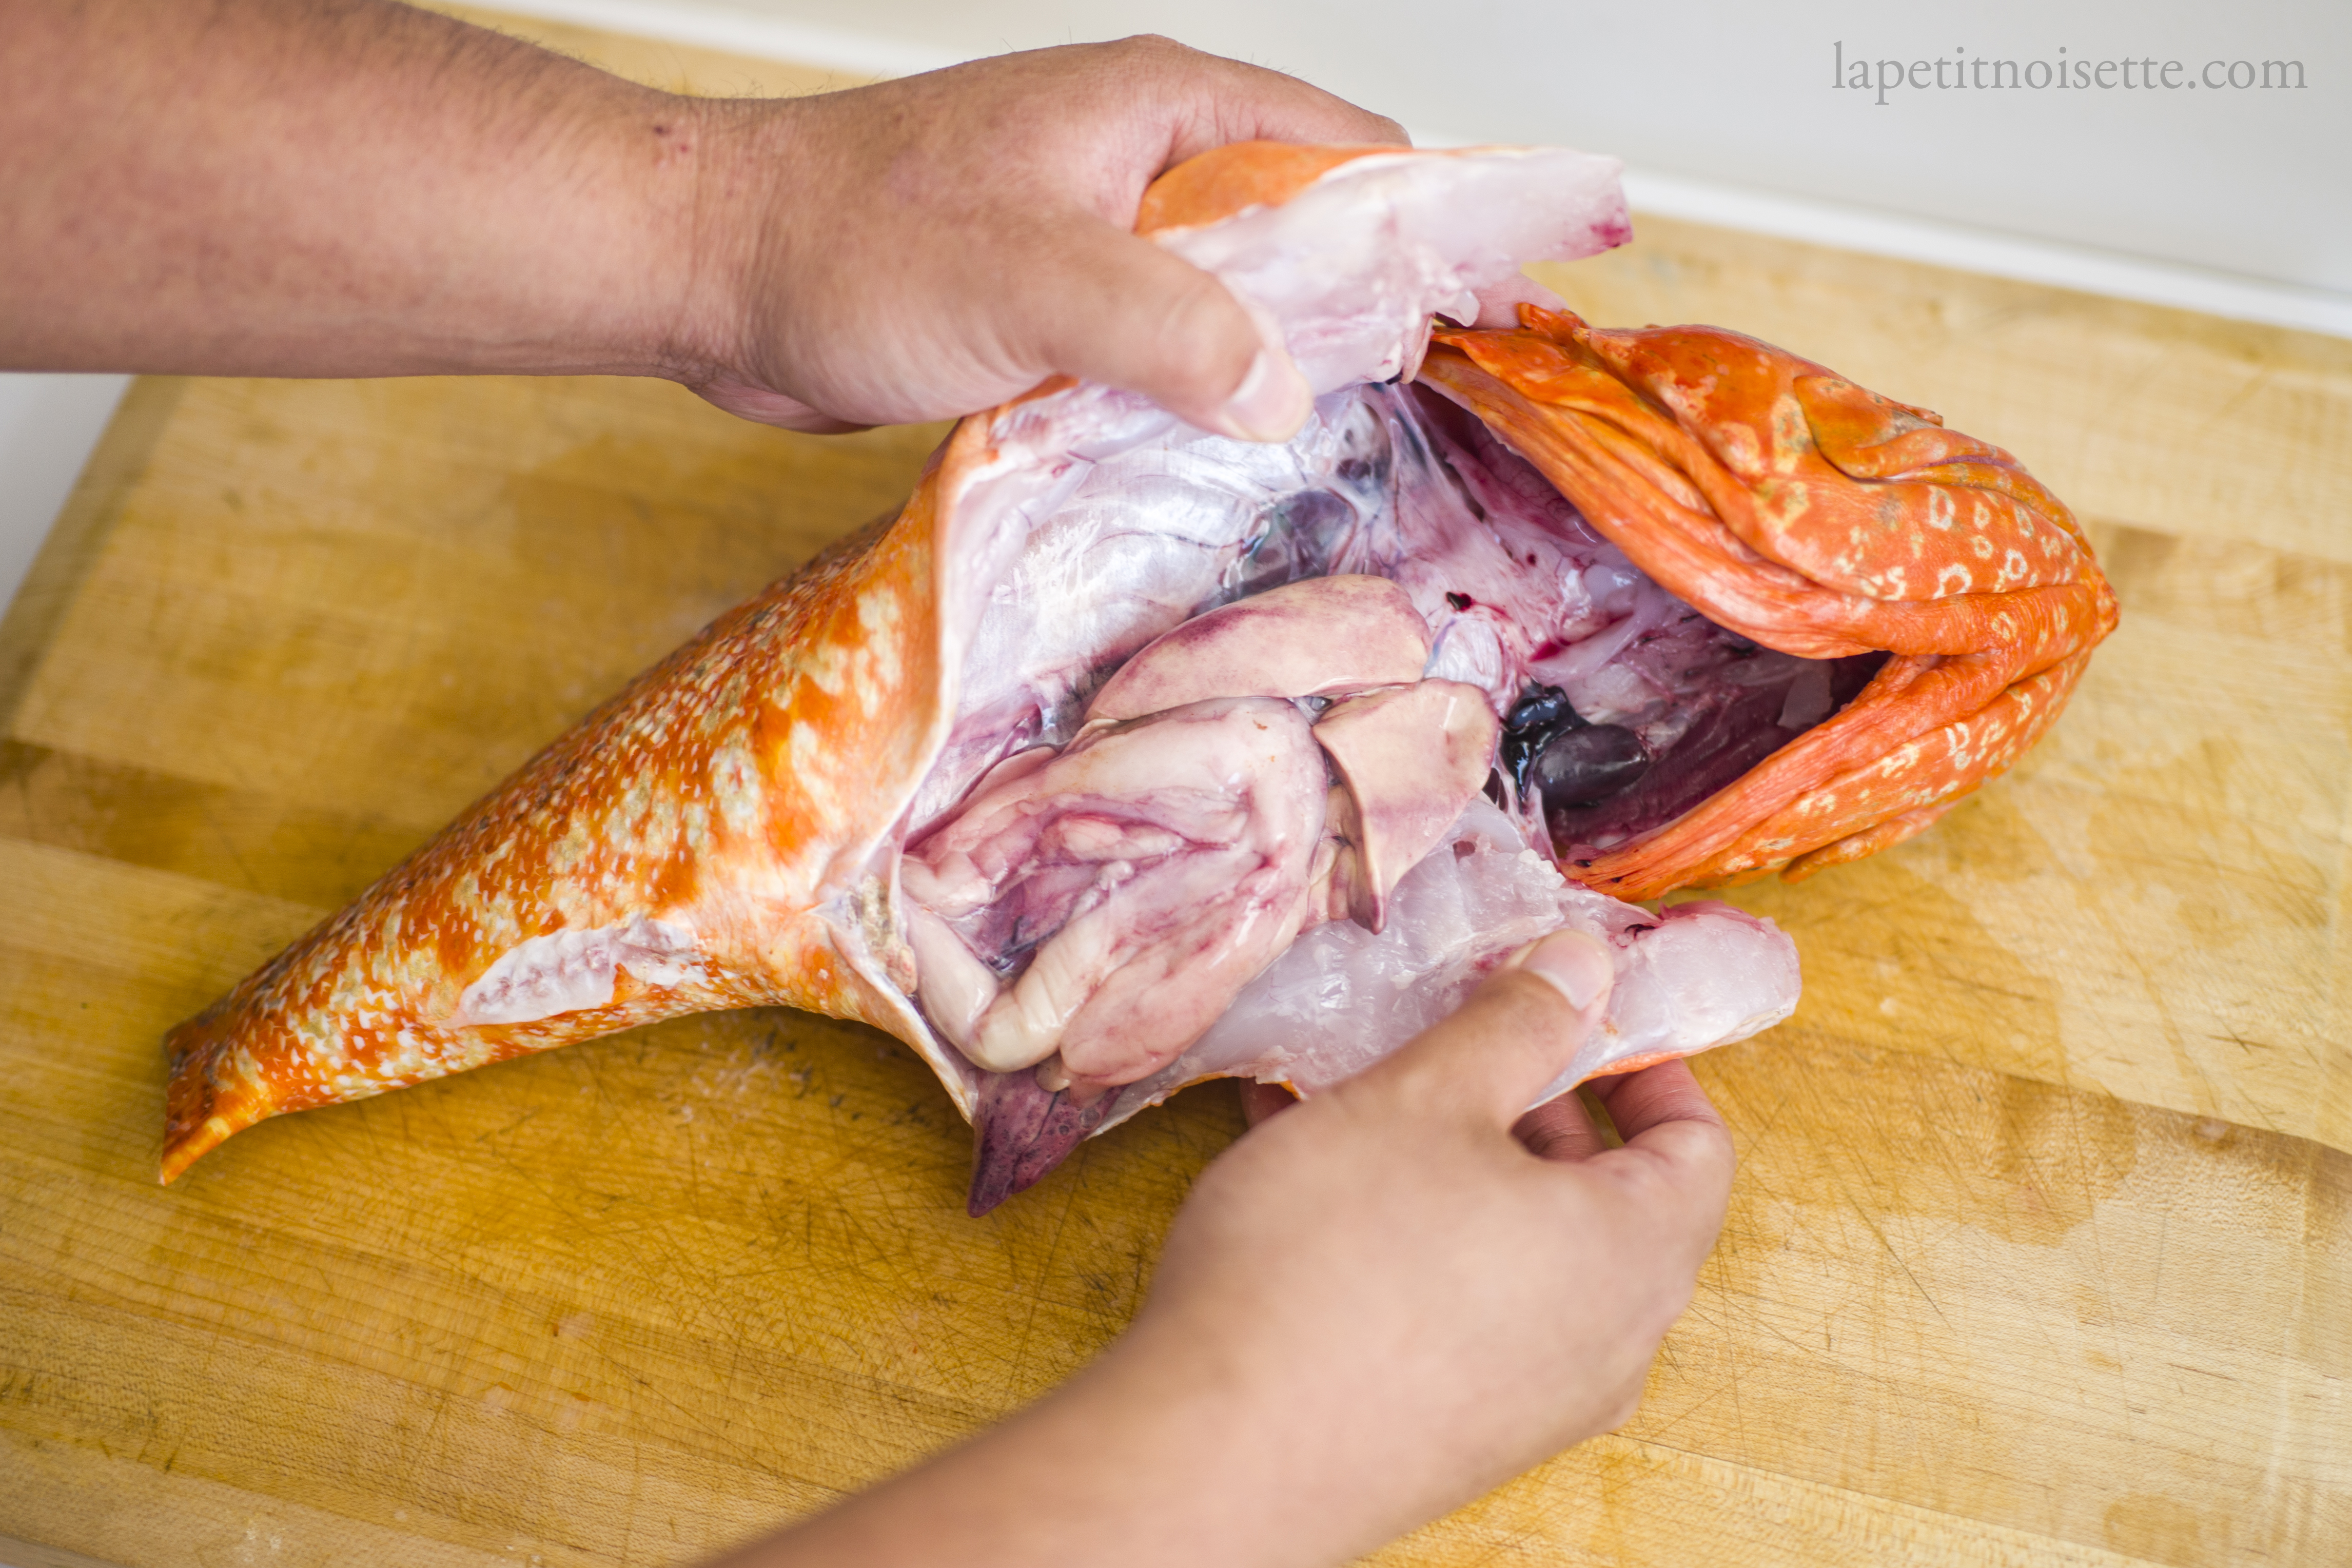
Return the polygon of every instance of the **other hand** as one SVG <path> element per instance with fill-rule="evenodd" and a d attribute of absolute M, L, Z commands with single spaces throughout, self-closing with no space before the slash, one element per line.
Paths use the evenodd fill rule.
<path fill-rule="evenodd" d="M 1673 1062 L 1596 1086 L 1624 1145 L 1610 1149 L 1575 1095 L 1524 1110 L 1573 1055 L 1605 1007 L 1609 960 L 1591 938 L 1560 933 L 1483 985 L 1460 1012 L 1359 1078 L 1264 1121 L 1207 1169 L 1172 1226 L 1145 1306 L 1122 1340 L 1062 1389 L 971 1443 L 730 1560 L 734 1568 L 826 1564 L 1096 1564 L 1305 1568 L 1358 1555 L 1629 1416 L 1662 1337 L 1685 1305 L 1725 1212 L 1734 1161 L 1728 1134 L 1684 1064 Z"/>

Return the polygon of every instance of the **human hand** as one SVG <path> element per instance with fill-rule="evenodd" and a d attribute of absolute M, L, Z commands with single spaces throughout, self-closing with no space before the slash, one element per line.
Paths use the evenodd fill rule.
<path fill-rule="evenodd" d="M 1397 125 L 1288 77 L 1146 37 L 1000 57 L 875 86 L 804 99 L 706 105 L 702 260 L 709 281 L 682 321 L 678 378 L 730 411 L 793 428 L 829 430 L 961 414 L 1004 401 L 1058 372 L 1140 392 L 1196 424 L 1244 438 L 1286 438 L 1305 420 L 1311 395 L 1286 356 L 1216 279 L 1130 232 L 1143 191 L 1159 174 L 1200 152 L 1244 139 L 1336 142 L 1403 142 Z"/>
<path fill-rule="evenodd" d="M 307 376 L 503 373 L 665 375 L 749 416 L 810 430 L 959 415 L 1000 403 L 1059 371 L 1142 392 L 1199 425 L 1243 436 L 1286 437 L 1306 416 L 1306 385 L 1217 281 L 1129 232 L 1150 180 L 1183 158 L 1233 140 L 1401 142 L 1398 127 L 1289 78 L 1149 38 L 1013 55 L 845 92 L 787 100 L 698 100 L 656 91 L 477 26 L 387 0 L 320 7 L 292 0 L 235 0 L 162 9 L 137 0 L 16 0 L 0 58 L 0 364 L 9 368 Z"/>
<path fill-rule="evenodd" d="M 1360 1552 L 1467 1500 L 1573 1443 L 1617 1426 L 1632 1415 L 1660 1341 L 1685 1307 L 1724 1215 L 1735 1161 L 1727 1131 L 1682 1061 L 1594 1083 L 1625 1144 L 1611 1150 L 1574 1094 L 1521 1115 L 1605 1011 L 1610 964 L 1591 938 L 1562 932 L 1482 987 L 1458 1013 L 1368 1072 L 1263 1122 L 1204 1173 L 1169 1237 L 1147 1305 L 1118 1354 L 1163 1355 L 1198 1386 L 1228 1388 L 1250 1414 L 1228 1440 L 1248 1445 L 1273 1496 L 1261 1528 L 1269 1532 L 1342 1526 L 1354 1533 L 1266 1560 L 1311 1562 L 1323 1547 Z"/>
<path fill-rule="evenodd" d="M 727 1558 L 725 1568 L 890 1568 L 952 1558 L 968 1568 L 1066 1563 L 1299 1568 L 1355 1556 L 1630 1415 L 1660 1340 L 1685 1304 L 1724 1215 L 1734 1162 L 1728 1135 L 1684 1064 L 1674 1062 L 1597 1085 L 1625 1146 L 1610 1150 L 1573 1094 L 1522 1115 L 1603 1013 L 1612 966 L 1591 937 L 1561 932 L 1484 984 L 1459 1012 L 1365 1074 L 1264 1121 L 1208 1168 L 1171 1228 L 1146 1305 L 1122 1340 L 1071 1382 L 1000 1426 L 800 1526 Z"/>

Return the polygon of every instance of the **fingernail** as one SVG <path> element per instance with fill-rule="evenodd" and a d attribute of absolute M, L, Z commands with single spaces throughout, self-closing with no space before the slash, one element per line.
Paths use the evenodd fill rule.
<path fill-rule="evenodd" d="M 1238 387 L 1219 411 L 1218 423 L 1224 433 L 1252 441 L 1284 442 L 1297 435 L 1312 410 L 1312 391 L 1287 355 L 1262 346 Z"/>
<path fill-rule="evenodd" d="M 1559 989 L 1575 1009 L 1583 1011 L 1608 993 L 1613 978 L 1613 962 L 1608 949 L 1598 940 L 1581 931 L 1561 931 L 1542 939 L 1517 956 L 1516 965 L 1541 977 Z"/>

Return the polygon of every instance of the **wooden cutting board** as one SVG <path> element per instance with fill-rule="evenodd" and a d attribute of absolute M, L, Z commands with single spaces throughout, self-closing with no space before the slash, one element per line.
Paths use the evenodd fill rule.
<path fill-rule="evenodd" d="M 1218 1085 L 1128 1124 L 982 1222 L 961 1213 L 968 1134 L 923 1067 L 879 1034 L 780 1011 L 694 1018 L 260 1127 L 159 1189 L 163 1031 L 346 898 L 704 618 L 901 499 L 936 429 L 815 440 L 740 425 L 659 384 L 499 380 L 310 384 L 149 380 L 138 384 L 0 634 L 0 1563 L 673 1563 L 811 1510 L 986 1423 L 1064 1376 L 1119 1331 L 1190 1178 L 1239 1131 Z M 2057 731 L 2019 770 L 1918 842 L 1802 886 L 1742 893 L 1796 933 L 1808 990 L 1791 1024 L 1700 1061 L 1744 1160 L 1728 1226 L 1634 1421 L 1380 1554 L 1381 1563 L 2344 1563 L 2352 1552 L 2352 345 L 1655 221 L 1632 248 L 1551 277 L 1597 321 L 1717 320 L 1784 342 L 2014 449 L 2091 518 L 2126 613 Z M 562 41 L 673 85 L 807 85 L 786 72 L 568 32 Z"/>

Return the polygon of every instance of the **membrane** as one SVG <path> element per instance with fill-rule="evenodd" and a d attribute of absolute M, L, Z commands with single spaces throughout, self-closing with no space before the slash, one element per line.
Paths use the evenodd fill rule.
<path fill-rule="evenodd" d="M 1573 886 L 1561 869 L 1669 823 L 1853 699 L 1885 656 L 1821 662 L 1778 652 L 1714 624 L 1639 571 L 1532 467 L 1452 404 L 1415 387 L 1370 384 L 1328 394 L 1294 442 L 1269 448 L 1171 425 L 1101 454 L 1059 505 L 1034 524 L 980 616 L 955 731 L 930 780 L 902 876 L 935 982 L 921 997 L 935 1028 L 980 1068 L 978 1205 L 1028 1184 L 1084 1138 L 1200 1077 L 1280 1068 L 1286 1081 L 1328 1083 L 1401 1041 L 1403 1020 L 1437 1017 L 1517 943 L 1566 923 L 1606 932 L 1634 961 L 1645 932 L 1668 929 L 1676 952 L 1713 952 L 1752 983 L 1786 939 L 1717 905 L 1669 922 Z M 1357 812 L 1328 812 L 1289 749 L 1236 760 L 1211 779 L 1189 763 L 1192 727 L 1134 710 L 1157 699 L 1204 703 L 1218 681 L 1310 727 L 1333 707 L 1324 689 L 1380 639 L 1345 579 L 1392 582 L 1426 630 L 1427 662 L 1371 679 L 1447 682 L 1493 710 L 1496 741 L 1485 798 L 1426 858 L 1448 858 L 1442 879 L 1380 862 Z M 1112 795 L 1059 799 L 1052 787 L 1110 722 L 1137 758 Z M 1633 987 L 1627 1002 L 1667 1021 L 1658 1038 L 1726 1024 Z M 976 891 L 946 894 L 944 845 L 995 857 Z M 1748 984 L 1767 1023 L 1796 995 L 1792 954 L 1785 984 Z M 1267 595 L 1286 606 L 1261 629 L 1236 609 Z M 1225 909 L 1223 892 L 1255 875 L 1268 888 Z M 1007 773 L 1027 778 L 1008 805 Z M 1459 805 L 1429 803 L 1441 825 Z M 1342 787 L 1337 767 L 1310 782 Z M 1297 821 L 1265 818 L 1274 800 Z"/>

